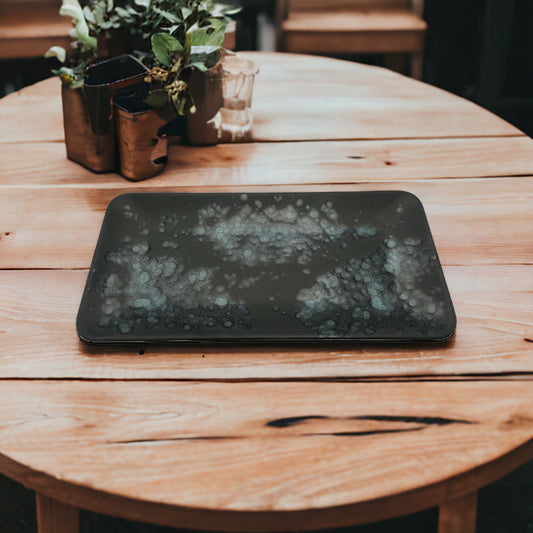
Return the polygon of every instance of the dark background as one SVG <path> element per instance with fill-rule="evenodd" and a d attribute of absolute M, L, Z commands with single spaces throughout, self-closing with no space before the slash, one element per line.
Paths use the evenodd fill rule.
<path fill-rule="evenodd" d="M 426 0 L 424 17 L 428 23 L 425 54 L 424 81 L 471 100 L 491 110 L 517 126 L 533 137 L 533 0 Z M 480 491 L 477 533 L 533 533 L 533 461 L 506 477 Z M 36 533 L 34 493 L 0 475 L 0 533 Z M 259 25 L 273 21 L 275 0 L 244 0 L 245 8 L 238 19 L 237 48 L 241 50 L 259 49 Z M 0 61 L 0 96 L 49 76 L 48 67 L 43 59 L 18 61 Z M 416 533 L 437 532 L 437 509 L 431 509 L 418 514 L 367 526 L 336 530 L 336 533 L 388 533 L 409 532 Z M 178 530 L 131 522 L 81 511 L 81 533 L 170 533 Z M 380 65 L 383 58 L 378 56 L 353 58 Z"/>

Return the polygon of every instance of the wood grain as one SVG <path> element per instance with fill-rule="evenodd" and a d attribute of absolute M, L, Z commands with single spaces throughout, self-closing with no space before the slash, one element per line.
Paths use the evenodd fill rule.
<path fill-rule="evenodd" d="M 533 181 L 524 177 L 464 180 L 459 184 L 453 180 L 436 180 L 404 182 L 365 182 L 357 185 L 317 186 L 275 186 L 276 191 L 319 190 L 407 190 L 417 195 L 424 205 L 441 261 L 445 265 L 514 264 L 530 264 L 533 256 L 530 228 L 533 224 Z M 6 187 L 2 191 L 4 207 L 0 214 L 0 268 L 89 268 L 105 210 L 109 202 L 119 194 L 137 190 L 133 184 L 130 188 L 109 188 L 79 187 L 55 189 L 45 188 Z M 212 191 L 212 187 L 169 187 L 162 186 L 142 190 L 165 192 L 191 192 Z M 242 186 L 237 188 L 217 187 L 217 191 L 264 191 L 270 188 Z"/>
<path fill-rule="evenodd" d="M 258 141 L 286 141 L 415 138 L 497 136 L 515 136 L 523 134 L 505 121 L 467 101 L 438 89 L 380 68 L 304 55 L 257 53 L 243 53 L 260 67 L 254 90 L 252 139 Z M 56 79 L 48 79 L 2 99 L 2 128 L 0 132 L 0 142 L 59 141 L 63 139 L 60 94 L 60 82 Z M 20 116 L 33 116 L 31 121 L 20 120 Z"/>
<path fill-rule="evenodd" d="M 470 178 L 533 175 L 533 141 L 526 136 L 522 137 L 361 141 L 325 141 L 290 143 L 252 143 L 219 145 L 211 147 L 171 146 L 169 152 L 169 162 L 165 171 L 156 178 L 136 183 L 135 189 L 152 188 L 156 186 L 241 186 L 260 185 L 315 184 L 326 183 L 395 182 L 443 178 Z M 64 143 L 48 143 L 0 144 L 0 186 L 63 186 L 74 187 L 87 186 L 131 189 L 133 184 L 115 173 L 98 175 L 66 159 Z"/>
<path fill-rule="evenodd" d="M 335 379 L 342 380 L 368 377 L 488 375 L 533 372 L 533 343 L 525 339 L 533 339 L 533 286 L 532 267 L 505 265 L 488 267 L 447 267 L 445 273 L 458 318 L 458 328 L 455 338 L 447 344 L 410 346 L 394 345 L 315 346 L 293 347 L 273 346 L 149 347 L 89 347 L 79 341 L 75 328 L 75 320 L 86 276 L 86 271 L 5 271 L 0 273 L 0 367 L 3 378 L 170 379 L 243 380 L 316 379 Z"/>
<path fill-rule="evenodd" d="M 361 523 L 373 517 L 378 506 L 381 519 L 460 498 L 475 485 L 488 483 L 504 473 L 499 458 L 524 444 L 521 461 L 533 457 L 530 438 L 533 427 L 533 389 L 529 383 L 439 383 L 395 384 L 262 383 L 250 384 L 213 383 L 83 382 L 0 382 L 1 449 L 0 464 L 21 482 L 29 482 L 44 494 L 67 503 L 124 516 L 163 523 L 208 529 L 267 530 L 305 529 Z"/>

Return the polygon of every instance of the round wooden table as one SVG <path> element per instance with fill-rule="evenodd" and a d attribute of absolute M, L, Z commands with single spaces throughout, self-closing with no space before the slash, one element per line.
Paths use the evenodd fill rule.
<path fill-rule="evenodd" d="M 37 491 L 39 532 L 77 532 L 79 507 L 125 518 L 187 528 L 234 531 L 285 531 L 325 528 L 380 520 L 440 505 L 439 532 L 474 533 L 477 490 L 533 458 L 533 141 L 505 121 L 463 99 L 383 69 L 317 57 L 260 53 L 248 54 L 261 68 L 255 87 L 253 142 L 205 147 L 172 146 L 167 170 L 157 178 L 133 184 L 115 174 L 95 175 L 65 158 L 58 79 L 50 79 L 0 100 L 0 472 Z M 192 347 L 100 348 L 85 346 L 76 335 L 75 318 L 106 205 L 113 197 L 128 191 L 263 191 L 382 190 L 407 190 L 417 195 L 424 204 L 458 317 L 457 336 L 443 345 L 312 347 Z"/>

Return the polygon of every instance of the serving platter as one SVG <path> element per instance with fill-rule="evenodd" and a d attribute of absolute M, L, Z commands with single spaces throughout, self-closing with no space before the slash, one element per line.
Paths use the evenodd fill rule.
<path fill-rule="evenodd" d="M 453 335 L 456 325 L 455 313 L 422 204 L 413 194 L 402 191 L 362 192 L 260 193 L 135 193 L 118 196 L 108 206 L 78 313 L 77 328 L 81 339 L 90 344 L 234 342 L 441 342 Z"/>

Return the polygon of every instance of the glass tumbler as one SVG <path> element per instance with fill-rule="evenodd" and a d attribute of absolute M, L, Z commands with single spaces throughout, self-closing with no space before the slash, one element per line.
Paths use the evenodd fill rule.
<path fill-rule="evenodd" d="M 233 142 L 245 140 L 249 140 L 253 122 L 253 118 L 251 109 L 254 81 L 259 70 L 252 61 L 242 58 L 237 55 L 229 55 L 224 58 L 222 80 L 223 104 L 220 110 L 220 126 L 223 140 L 229 140 Z"/>

